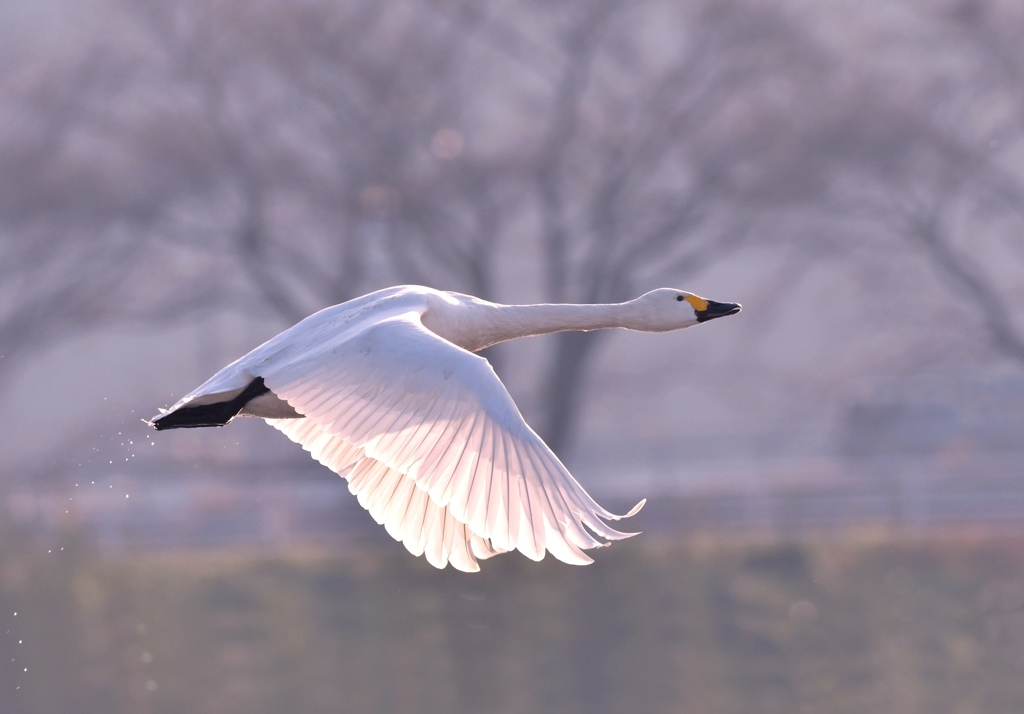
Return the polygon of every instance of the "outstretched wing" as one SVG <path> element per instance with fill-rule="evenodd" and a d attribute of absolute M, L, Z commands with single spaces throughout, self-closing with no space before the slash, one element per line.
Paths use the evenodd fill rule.
<path fill-rule="evenodd" d="M 593 561 L 582 551 L 630 535 L 614 530 L 604 521 L 622 518 L 603 509 L 584 490 L 525 421 L 487 361 L 427 331 L 414 311 L 366 326 L 343 341 L 327 343 L 287 361 L 269 361 L 260 368 L 267 386 L 306 418 L 293 420 L 267 420 L 310 451 L 315 458 L 344 476 L 364 507 L 414 554 L 425 553 L 432 564 L 442 568 L 447 561 L 462 569 L 477 570 L 476 559 L 515 549 L 538 561 L 548 552 L 564 562 L 583 564 Z"/>
<path fill-rule="evenodd" d="M 325 432 L 318 423 L 307 418 L 295 419 L 270 419 L 266 420 L 309 451 L 313 457 L 348 480 L 350 490 L 378 523 L 384 526 L 390 535 L 402 543 L 416 556 L 424 555 L 430 564 L 442 569 L 449 563 L 457 569 L 468 572 L 479 571 L 478 560 L 488 558 L 501 552 L 453 517 L 446 508 L 439 506 L 408 477 L 363 454 L 363 450 L 341 438 Z"/>

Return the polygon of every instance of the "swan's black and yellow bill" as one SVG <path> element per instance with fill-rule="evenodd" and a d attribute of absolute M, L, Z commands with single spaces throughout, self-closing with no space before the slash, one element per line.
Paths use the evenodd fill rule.
<path fill-rule="evenodd" d="M 741 309 L 741 305 L 737 303 L 724 303 L 706 300 L 706 308 L 696 310 L 697 320 L 700 323 L 717 318 L 738 313 Z"/>

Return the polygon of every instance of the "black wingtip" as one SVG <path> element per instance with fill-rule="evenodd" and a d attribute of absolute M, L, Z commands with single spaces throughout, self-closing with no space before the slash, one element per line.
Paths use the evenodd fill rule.
<path fill-rule="evenodd" d="M 228 402 L 217 404 L 205 405 L 194 407 L 185 407 L 154 419 L 149 423 L 157 430 L 162 430 L 178 428 L 191 428 L 215 426 L 224 426 L 234 417 L 238 410 L 230 408 Z"/>
<path fill-rule="evenodd" d="M 257 377 L 240 393 L 229 401 L 190 407 L 186 406 L 156 417 L 148 423 L 157 430 L 180 428 L 191 428 L 223 426 L 230 422 L 245 405 L 254 398 L 269 391 L 261 377 Z"/>

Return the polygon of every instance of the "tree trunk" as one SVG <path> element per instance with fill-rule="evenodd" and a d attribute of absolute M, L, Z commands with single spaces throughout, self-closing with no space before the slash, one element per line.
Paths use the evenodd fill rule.
<path fill-rule="evenodd" d="M 546 385 L 543 424 L 540 435 L 557 454 L 566 454 L 577 427 L 577 419 L 583 396 L 582 391 L 590 358 L 601 336 L 601 332 L 565 332 L 555 335 L 556 347 Z"/>

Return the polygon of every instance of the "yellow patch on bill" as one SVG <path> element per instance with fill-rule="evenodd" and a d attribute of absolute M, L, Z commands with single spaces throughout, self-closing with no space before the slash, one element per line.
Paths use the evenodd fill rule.
<path fill-rule="evenodd" d="M 705 311 L 708 307 L 708 301 L 695 295 L 690 295 L 685 298 L 693 307 L 696 311 L 700 312 Z"/>

